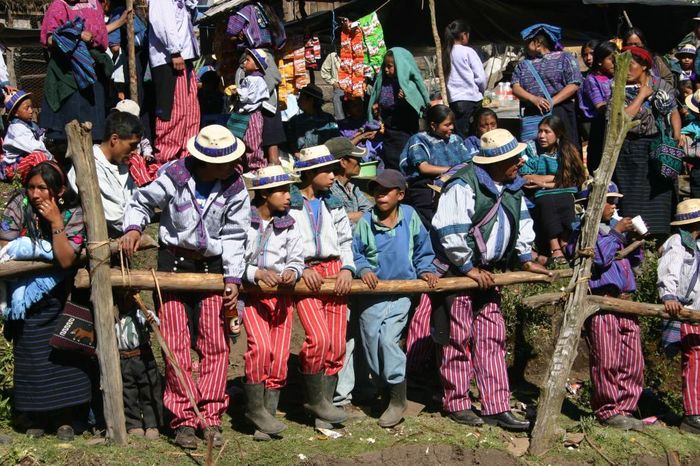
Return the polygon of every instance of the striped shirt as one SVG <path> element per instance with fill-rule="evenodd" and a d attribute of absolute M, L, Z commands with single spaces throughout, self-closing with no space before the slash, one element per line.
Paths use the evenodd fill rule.
<path fill-rule="evenodd" d="M 269 223 L 263 222 L 255 207 L 251 207 L 251 227 L 248 231 L 245 258 L 246 267 L 245 278 L 249 283 L 256 283 L 255 274 L 259 268 L 273 271 L 279 274 L 287 270 L 292 270 L 296 273 L 297 279 L 301 277 L 304 267 L 302 238 L 293 218 L 288 214 L 273 217 Z"/>
<path fill-rule="evenodd" d="M 472 225 L 472 219 L 475 213 L 475 194 L 473 190 L 468 184 L 452 183 L 445 192 L 441 195 L 436 213 L 432 221 L 432 226 L 438 233 L 441 245 L 448 260 L 466 274 L 474 265 L 472 261 L 474 253 L 468 245 L 467 241 Z M 503 259 L 508 247 L 508 239 L 511 234 L 511 222 L 502 204 L 496 215 L 496 220 L 491 233 L 486 240 L 486 250 L 484 259 L 490 264 L 496 263 Z M 519 229 L 515 247 L 518 256 L 522 262 L 531 260 L 532 244 L 535 238 L 533 223 L 523 196 L 521 203 Z M 499 193 L 505 188 L 494 183 L 494 187 Z"/>
<path fill-rule="evenodd" d="M 557 52 L 551 52 L 540 58 L 530 60 L 544 83 L 546 89 L 552 97 L 558 93 L 565 87 L 570 84 L 575 84 L 580 85 L 583 80 L 577 60 L 568 52 L 561 51 Z M 517 64 L 512 77 L 512 84 L 518 84 L 526 91 L 536 96 L 545 97 L 535 78 L 523 60 Z"/>
<path fill-rule="evenodd" d="M 346 212 L 346 213 L 363 212 L 367 212 L 371 210 L 373 204 L 367 196 L 355 185 L 349 180 L 344 186 L 337 178 L 331 187 L 331 194 L 341 201 Z"/>
<path fill-rule="evenodd" d="M 443 167 L 451 167 L 467 161 L 473 157 L 473 153 L 466 147 L 462 138 L 456 134 L 452 134 L 447 140 L 435 137 L 425 131 L 411 136 L 400 156 L 400 169 L 409 180 L 422 177 L 418 169 L 419 164 L 426 162 L 431 165 Z"/>
<path fill-rule="evenodd" d="M 684 245 L 680 234 L 673 234 L 662 246 L 662 254 L 657 265 L 657 284 L 659 295 L 663 301 L 672 300 L 686 301 L 685 306 L 691 309 L 700 311 L 700 280 L 697 280 L 693 290 L 688 290 L 693 276 L 697 272 L 700 266 L 697 253 Z M 696 239 L 696 251 L 700 246 L 700 241 Z"/>
<path fill-rule="evenodd" d="M 355 269 L 352 248 L 352 230 L 349 220 L 341 202 L 330 193 L 317 193 L 318 198 L 322 199 L 318 220 L 314 218 L 313 212 L 309 201 L 302 196 L 300 191 L 293 187 L 291 191 L 292 195 L 291 208 L 289 213 L 299 227 L 302 240 L 305 261 L 320 260 L 327 260 L 339 258 L 342 264 L 342 269 L 347 269 L 354 273 Z"/>
<path fill-rule="evenodd" d="M 246 234 L 250 227 L 250 200 L 241 178 L 237 175 L 223 181 L 216 181 L 202 208 L 197 202 L 195 192 L 196 181 L 190 170 L 190 156 L 177 161 L 171 165 L 152 183 L 136 190 L 125 212 L 123 222 L 125 233 L 132 230 L 142 231 L 154 216 L 156 208 L 161 209 L 159 240 L 164 246 L 173 246 L 200 252 L 205 257 L 222 257 L 225 282 L 240 283 L 245 271 L 244 257 Z"/>

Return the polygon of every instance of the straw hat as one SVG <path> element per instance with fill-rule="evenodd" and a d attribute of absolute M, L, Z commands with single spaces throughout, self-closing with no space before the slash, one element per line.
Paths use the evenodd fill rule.
<path fill-rule="evenodd" d="M 692 111 L 696 113 L 700 113 L 700 89 L 692 94 L 686 97 L 685 102 L 686 106 Z"/>
<path fill-rule="evenodd" d="M 17 90 L 17 91 L 5 97 L 4 106 L 6 112 L 8 116 L 8 119 L 12 117 L 16 109 L 20 103 L 33 95 L 22 90 Z"/>
<path fill-rule="evenodd" d="M 676 214 L 674 216 L 674 221 L 670 222 L 670 225 L 676 226 L 689 224 L 699 222 L 700 220 L 700 199 L 688 199 L 677 204 Z"/>
<path fill-rule="evenodd" d="M 189 140 L 187 144 L 187 149 L 192 156 L 207 163 L 220 164 L 231 162 L 241 157 L 245 151 L 245 146 L 243 142 L 232 134 L 226 127 L 219 125 L 210 125 L 201 129 L 199 134 Z"/>
<path fill-rule="evenodd" d="M 269 189 L 280 186 L 293 184 L 298 181 L 298 177 L 284 170 L 283 166 L 277 165 L 272 165 L 257 170 L 253 172 L 243 174 L 243 177 L 249 190 L 258 190 Z"/>
<path fill-rule="evenodd" d="M 676 52 L 675 56 L 678 58 L 679 55 L 688 55 L 695 56 L 697 53 L 696 47 L 691 44 L 685 44 Z"/>
<path fill-rule="evenodd" d="M 581 190 L 576 195 L 575 203 L 582 202 L 588 200 L 591 193 L 592 189 L 593 180 L 591 179 L 585 182 Z M 625 196 L 619 192 L 619 188 L 617 186 L 614 182 L 609 182 L 606 198 L 621 198 Z"/>
<path fill-rule="evenodd" d="M 125 99 L 118 102 L 114 108 L 114 110 L 121 112 L 128 113 L 138 117 L 140 116 L 140 109 L 139 105 L 134 101 L 129 99 Z"/>
<path fill-rule="evenodd" d="M 260 70 L 264 72 L 268 67 L 267 56 L 265 50 L 261 49 L 255 49 L 245 48 L 245 52 L 251 56 Z"/>
<path fill-rule="evenodd" d="M 297 171 L 303 171 L 317 168 L 339 162 L 339 160 L 331 154 L 328 148 L 324 145 L 319 145 L 302 149 L 300 153 L 300 158 L 294 164 L 294 169 Z"/>
<path fill-rule="evenodd" d="M 519 143 L 515 137 L 507 130 L 503 129 L 496 129 L 486 133 L 481 136 L 481 145 L 479 153 L 473 158 L 473 162 L 477 164 L 490 164 L 499 162 L 519 155 L 526 149 L 527 145 L 523 143 Z"/>

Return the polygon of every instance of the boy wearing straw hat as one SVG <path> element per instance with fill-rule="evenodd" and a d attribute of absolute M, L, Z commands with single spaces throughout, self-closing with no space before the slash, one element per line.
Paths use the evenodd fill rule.
<path fill-rule="evenodd" d="M 533 222 L 529 215 L 522 190 L 524 180 L 517 175 L 522 162 L 521 154 L 527 145 L 518 142 L 508 130 L 496 129 L 482 135 L 480 152 L 445 185 L 432 223 L 446 262 L 447 273 L 472 278 L 479 286 L 479 292 L 466 292 L 452 299 L 448 295 L 446 302 L 452 302 L 448 316 L 442 316 L 449 329 L 449 339 L 444 347 L 440 371 L 444 389 L 443 408 L 454 422 L 476 426 L 485 422 L 515 431 L 524 431 L 530 427 L 529 421 L 519 420 L 511 413 L 509 401 L 510 395 L 505 359 L 506 351 L 505 323 L 500 311 L 500 289 L 494 286 L 493 270 L 516 254 L 524 270 L 544 274 L 550 274 L 545 268 L 533 262 L 531 252 L 534 239 Z M 482 404 L 481 417 L 472 412 L 469 394 L 471 374 L 475 374 Z"/>
<path fill-rule="evenodd" d="M 174 272 L 223 273 L 224 293 L 185 294 L 163 293 L 159 308 L 163 336 L 181 365 L 188 384 L 206 421 L 202 428 L 204 438 L 213 437 L 214 446 L 222 445 L 221 418 L 229 403 L 225 388 L 228 363 L 228 348 L 226 335 L 229 326 L 234 331 L 239 286 L 245 270 L 244 258 L 246 234 L 250 226 L 250 201 L 242 179 L 236 171 L 237 161 L 245 151 L 244 143 L 223 126 L 213 125 L 204 128 L 186 144 L 190 155 L 173 163 L 152 183 L 136 191 L 124 214 L 122 244 L 126 254 L 131 255 L 138 245 L 141 233 L 154 216 L 156 208 L 161 208 L 159 235 L 158 271 Z M 171 366 L 166 365 L 166 386 L 163 405 L 172 413 L 171 427 L 176 433 L 176 443 L 184 448 L 197 448 L 195 432 L 198 421 L 187 397 L 185 388 L 180 386 Z M 199 305 L 197 349 L 200 355 L 200 376 L 195 386 L 191 373 L 189 317 Z"/>
<path fill-rule="evenodd" d="M 680 71 L 678 79 L 680 81 L 688 80 L 693 81 L 695 80 L 695 74 L 693 68 L 693 66 L 697 52 L 696 47 L 690 44 L 686 44 L 676 52 L 675 57 L 678 61 L 680 67 Z"/>
<path fill-rule="evenodd" d="M 597 419 L 605 426 L 626 430 L 639 430 L 643 428 L 642 421 L 633 417 L 643 388 L 644 360 L 642 350 L 639 324 L 637 317 L 599 310 L 586 321 L 587 339 L 590 350 L 590 372 L 593 389 L 591 404 Z M 616 223 L 612 220 L 618 200 L 623 197 L 616 184 L 610 182 L 598 232 L 589 286 L 592 294 L 624 299 L 629 299 L 631 293 L 637 291 L 634 270 L 643 260 L 643 249 L 639 248 L 627 257 L 617 258 L 616 254 L 627 246 L 634 239 L 634 227 L 631 218 L 621 218 Z M 575 257 L 577 240 L 582 228 L 580 224 L 568 242 L 566 253 L 569 258 Z M 590 191 L 588 186 L 578 193 L 577 202 L 587 204 Z"/>
<path fill-rule="evenodd" d="M 397 170 L 387 169 L 370 182 L 369 189 L 376 201 L 375 207 L 358 221 L 353 240 L 353 252 L 358 275 L 369 288 L 375 289 L 379 280 L 411 280 L 419 278 L 425 281 L 433 288 L 439 278 L 435 275 L 434 254 L 429 235 L 416 211 L 412 207 L 402 204 L 407 186 L 404 176 Z M 412 302 L 410 295 L 375 296 L 359 299 L 357 308 L 364 352 L 375 385 L 383 391 L 382 396 L 388 405 L 378 421 L 381 427 L 393 427 L 400 422 L 407 405 L 406 398 L 406 356 L 401 347 L 399 341 L 406 325 Z"/>
<path fill-rule="evenodd" d="M 332 402 L 339 373 L 344 363 L 347 322 L 347 295 L 351 288 L 353 274 L 355 270 L 352 251 L 352 232 L 349 220 L 341 201 L 330 193 L 334 178 L 333 170 L 338 161 L 324 145 L 303 148 L 294 166 L 301 176 L 300 186 L 291 190 L 291 214 L 301 232 L 305 266 L 302 276 L 305 285 L 317 293 L 326 278 L 335 278 L 335 295 L 321 295 L 301 298 L 296 301 L 297 312 L 306 334 L 306 339 L 299 354 L 307 398 L 306 409 L 316 417 L 317 425 L 337 424 L 346 420 L 347 416 L 343 410 L 333 406 Z"/>
<path fill-rule="evenodd" d="M 277 164 L 244 175 L 248 182 L 249 189 L 255 193 L 251 209 L 251 228 L 248 232 L 245 259 L 246 265 L 245 278 L 249 283 L 271 286 L 293 286 L 302 275 L 304 268 L 302 239 L 294 220 L 288 213 L 290 205 L 290 186 L 298 180 Z M 249 294 L 246 299 L 243 323 L 247 334 L 247 350 L 245 354 L 245 366 L 246 382 L 244 386 L 247 399 L 246 416 L 260 432 L 267 434 L 277 434 L 287 427 L 275 419 L 281 389 L 286 385 L 287 373 L 287 362 L 289 357 L 292 327 L 292 296 L 283 294 Z"/>
<path fill-rule="evenodd" d="M 44 141 L 44 130 L 33 121 L 34 112 L 31 94 L 21 90 L 17 91 L 6 96 L 4 106 L 9 123 L 2 147 L 4 154 L 0 163 L 0 179 L 11 180 L 21 159 L 32 152 L 43 152 L 49 160 L 54 158 L 46 147 Z"/>
<path fill-rule="evenodd" d="M 657 270 L 659 294 L 664 303 L 665 310 L 672 316 L 677 316 L 683 307 L 693 311 L 700 311 L 700 240 L 700 199 L 688 199 L 678 204 L 674 220 L 671 224 L 678 227 L 678 233 L 674 234 L 664 243 Z M 700 326 L 695 322 L 666 321 L 662 338 L 665 348 L 673 355 L 679 348 L 682 352 L 682 375 L 684 416 L 681 426 L 682 430 L 700 435 Z"/>

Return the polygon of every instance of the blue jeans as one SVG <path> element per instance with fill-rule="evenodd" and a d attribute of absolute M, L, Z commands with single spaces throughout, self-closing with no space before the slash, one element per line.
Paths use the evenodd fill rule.
<path fill-rule="evenodd" d="M 406 356 L 399 344 L 401 335 L 407 324 L 408 316 L 411 305 L 411 298 L 404 296 L 395 296 L 388 299 L 367 300 L 362 304 L 369 305 L 362 312 L 360 319 L 360 331 L 365 354 L 373 379 L 377 381 L 379 385 L 394 385 L 404 381 L 406 368 Z"/>

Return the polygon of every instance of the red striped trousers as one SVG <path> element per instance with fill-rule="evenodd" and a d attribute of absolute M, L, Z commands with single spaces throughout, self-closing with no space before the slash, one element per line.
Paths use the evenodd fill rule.
<path fill-rule="evenodd" d="M 287 363 L 289 358 L 292 327 L 292 300 L 290 296 L 281 295 L 277 296 L 269 295 L 249 295 L 246 299 L 246 305 L 243 317 L 243 322 L 247 336 L 247 350 L 244 357 L 246 382 L 250 384 L 265 383 L 266 389 L 280 389 L 286 385 L 287 375 Z"/>
<path fill-rule="evenodd" d="M 643 387 L 644 360 L 641 346 L 640 331 L 637 319 L 609 312 L 598 312 L 588 320 L 588 341 L 590 349 L 590 371 L 593 388 L 592 407 L 597 418 L 602 421 L 616 415 L 631 415 L 636 409 Z"/>
<path fill-rule="evenodd" d="M 155 156 L 158 163 L 163 164 L 171 160 L 182 158 L 187 155 L 186 145 L 190 138 L 197 135 L 200 121 L 200 110 L 197 95 L 197 80 L 194 70 L 190 69 L 177 75 L 175 91 L 170 121 L 164 121 L 156 116 L 155 131 L 156 135 L 154 144 L 156 149 Z"/>
<path fill-rule="evenodd" d="M 247 171 L 253 171 L 265 167 L 267 163 L 263 153 L 262 144 L 263 118 L 261 111 L 258 110 L 250 114 L 249 122 L 243 138 L 246 147 L 245 156 L 247 167 Z"/>
<path fill-rule="evenodd" d="M 296 301 L 296 308 L 302 325 L 306 333 L 306 337 L 299 354 L 303 374 L 314 374 L 322 371 L 327 375 L 335 375 L 343 368 L 346 345 L 347 315 L 347 298 L 330 295 L 322 295 L 324 296 L 304 298 Z M 341 268 L 341 261 L 336 259 L 312 266 L 322 277 L 329 278 L 338 274 Z"/>
<path fill-rule="evenodd" d="M 681 323 L 682 374 L 683 384 L 683 397 L 685 416 L 691 416 L 700 415 L 700 325 L 695 324 Z"/>
<path fill-rule="evenodd" d="M 506 353 L 506 334 L 504 320 L 500 312 L 500 292 L 476 292 L 456 297 L 451 309 L 449 344 L 443 347 L 443 353 L 440 371 L 444 389 L 443 408 L 447 413 L 471 409 L 469 391 L 472 375 L 476 375 L 476 381 L 482 403 L 482 415 L 492 415 L 510 410 L 509 400 L 510 394 L 505 357 Z"/>
<path fill-rule="evenodd" d="M 228 346 L 223 316 L 222 298 L 220 294 L 205 295 L 201 302 L 198 326 L 197 350 L 200 355 L 200 373 L 198 381 L 194 383 L 191 374 L 192 363 L 190 353 L 191 341 L 186 310 L 178 295 L 163 292 L 163 303 L 159 309 L 161 324 L 161 331 L 165 340 L 170 347 L 183 372 L 186 381 L 208 425 L 220 425 L 222 416 L 227 409 L 229 400 L 226 391 L 228 360 Z M 187 393 L 178 381 L 170 364 L 166 364 L 166 385 L 164 397 L 164 406 L 174 415 L 169 425 L 174 429 L 181 426 L 197 427 L 199 423 L 191 406 Z"/>
<path fill-rule="evenodd" d="M 432 308 L 430 299 L 428 294 L 421 294 L 420 301 L 414 313 L 409 325 L 406 345 L 407 351 L 407 374 L 418 373 L 423 369 L 434 353 L 436 345 L 432 338 L 430 330 L 430 323 Z"/>

